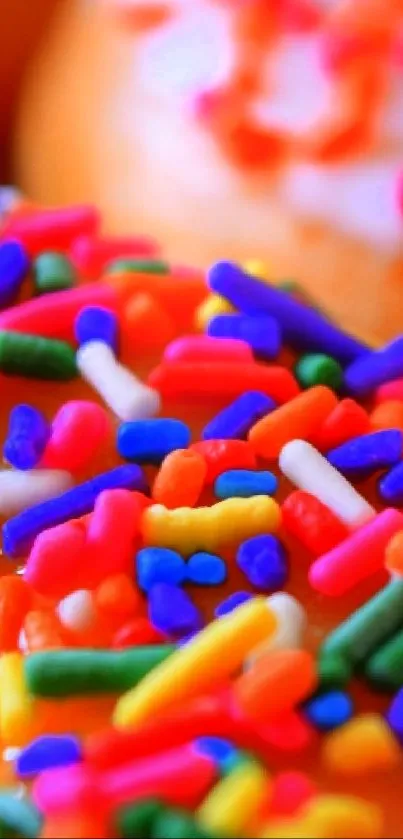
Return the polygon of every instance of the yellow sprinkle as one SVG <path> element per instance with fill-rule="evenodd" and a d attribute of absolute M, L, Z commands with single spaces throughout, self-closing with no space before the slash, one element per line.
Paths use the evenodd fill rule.
<path fill-rule="evenodd" d="M 242 267 L 244 271 L 253 276 L 264 281 L 269 281 L 270 277 L 270 270 L 268 264 L 262 260 L 256 259 L 249 259 L 242 263 Z"/>
<path fill-rule="evenodd" d="M 245 762 L 238 766 L 218 783 L 204 801 L 196 814 L 197 820 L 201 827 L 213 836 L 223 836 L 238 837 L 242 835 L 247 825 L 256 814 L 262 802 L 269 793 L 269 786 L 270 782 L 268 774 L 260 765 L 250 762 Z"/>
<path fill-rule="evenodd" d="M 320 823 L 316 824 L 314 820 L 297 817 L 299 818 L 280 819 L 271 821 L 263 828 L 262 832 L 258 834 L 258 839 L 325 839 L 320 832 L 321 827 Z"/>
<path fill-rule="evenodd" d="M 215 294 L 210 294 L 207 298 L 198 308 L 195 315 L 195 325 L 198 330 L 204 331 L 211 319 L 217 315 L 232 313 L 235 311 L 234 307 L 222 296 Z"/>
<path fill-rule="evenodd" d="M 146 545 L 169 547 L 184 554 L 190 554 L 198 550 L 214 550 L 223 545 L 231 543 L 238 543 L 252 536 L 275 531 L 279 527 L 281 514 L 277 502 L 268 496 L 254 496 L 250 498 L 230 498 L 209 507 L 167 509 L 162 505 L 152 505 L 144 513 L 142 523 L 143 538 Z"/>
<path fill-rule="evenodd" d="M 323 747 L 323 759 L 327 767 L 331 770 L 347 776 L 364 774 L 379 771 L 393 767 L 400 762 L 401 758 L 400 748 L 392 732 L 381 714 L 369 713 L 358 715 L 345 724 L 328 735 Z"/>
<path fill-rule="evenodd" d="M 195 638 L 148 674 L 137 686 L 122 696 L 117 703 L 114 715 L 114 725 L 123 728 L 141 723 L 167 708 L 207 691 L 235 673 L 241 666 L 249 651 L 266 637 L 274 633 L 277 624 L 275 616 L 265 598 L 258 597 L 244 603 L 228 615 L 214 621 L 198 634 Z"/>
<path fill-rule="evenodd" d="M 309 821 L 321 826 L 321 836 L 325 839 L 377 839 L 382 835 L 383 819 L 380 807 L 356 796 L 344 795 L 332 795 L 321 795 L 309 801 L 304 809 L 304 817 Z"/>
<path fill-rule="evenodd" d="M 34 703 L 27 690 L 23 666 L 23 656 L 18 652 L 3 654 L 0 658 L 0 728 L 3 745 L 8 746 L 23 746 L 28 742 L 32 735 L 34 719 Z"/>

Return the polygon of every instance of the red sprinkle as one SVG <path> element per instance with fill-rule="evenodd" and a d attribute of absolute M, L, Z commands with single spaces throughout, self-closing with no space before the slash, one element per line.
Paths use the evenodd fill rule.
<path fill-rule="evenodd" d="M 149 385 L 156 388 L 164 397 L 175 398 L 187 394 L 195 396 L 199 394 L 202 399 L 227 398 L 235 397 L 247 390 L 259 390 L 268 395 L 281 405 L 297 395 L 301 391 L 292 373 L 285 368 L 254 363 L 241 363 L 236 365 L 227 362 L 207 363 L 193 363 L 177 362 L 167 364 L 162 364 L 155 368 L 150 375 L 148 381 Z"/>
<path fill-rule="evenodd" d="M 318 556 L 331 550 L 348 536 L 349 531 L 345 525 L 336 517 L 334 513 L 315 497 L 303 491 L 298 490 L 293 492 L 287 497 L 282 506 L 283 524 L 286 530 L 298 539 L 311 554 Z"/>
<path fill-rule="evenodd" d="M 245 441 L 230 439 L 217 440 L 213 439 L 195 443 L 190 446 L 190 450 L 195 451 L 203 457 L 207 465 L 207 471 L 205 479 L 207 484 L 212 484 L 221 473 L 231 469 L 252 469 L 256 468 L 256 457 L 250 443 Z"/>

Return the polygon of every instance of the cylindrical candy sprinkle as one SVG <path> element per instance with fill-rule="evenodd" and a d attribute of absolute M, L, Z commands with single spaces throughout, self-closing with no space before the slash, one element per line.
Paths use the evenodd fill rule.
<path fill-rule="evenodd" d="M 315 689 L 317 680 L 315 662 L 313 656 L 305 650 L 277 650 L 268 652 L 262 656 L 245 672 L 237 680 L 233 689 L 234 699 L 244 713 L 263 722 L 293 708 L 304 699 Z"/>
<path fill-rule="evenodd" d="M 292 596 L 285 592 L 276 592 L 268 598 L 268 602 L 277 620 L 277 625 L 274 634 L 267 640 L 252 650 L 244 665 L 245 669 L 252 666 L 261 657 L 274 650 L 298 649 L 303 646 L 305 633 L 307 626 L 307 616 L 305 611 L 301 604 Z"/>
<path fill-rule="evenodd" d="M 204 440 L 211 439 L 224 439 L 237 438 L 241 439 L 245 438 L 251 427 L 261 418 L 275 409 L 276 403 L 264 393 L 257 391 L 247 391 L 242 394 L 233 402 L 217 414 L 203 429 L 202 436 Z"/>
<path fill-rule="evenodd" d="M 80 310 L 76 318 L 74 326 L 76 340 L 80 346 L 94 341 L 98 341 L 107 344 L 116 355 L 118 351 L 119 329 L 117 315 L 113 310 L 104 307 L 88 306 Z"/>
<path fill-rule="evenodd" d="M 392 538 L 388 544 L 385 553 L 385 568 L 392 574 L 400 577 L 403 573 L 403 530 L 399 530 Z"/>
<path fill-rule="evenodd" d="M 295 367 L 295 372 L 297 379 L 302 387 L 307 388 L 319 385 L 325 385 L 337 391 L 341 386 L 343 379 L 343 372 L 341 364 L 329 355 L 321 354 L 309 354 L 300 358 Z"/>
<path fill-rule="evenodd" d="M 326 451 L 330 449 L 343 444 L 352 438 L 366 434 L 371 431 L 371 424 L 368 414 L 365 409 L 354 400 L 349 398 L 341 400 L 330 413 L 315 435 L 314 444 L 322 450 Z"/>
<path fill-rule="evenodd" d="M 392 400 L 394 401 L 383 401 L 378 404 L 371 413 L 370 418 L 371 426 L 374 430 L 389 429 L 393 428 L 403 430 L 403 401 Z"/>
<path fill-rule="evenodd" d="M 249 582 L 259 590 L 266 591 L 281 589 L 285 583 L 288 575 L 288 568 L 285 550 L 278 539 L 272 535 L 258 535 L 243 542 L 238 549 L 236 557 L 236 563 L 246 576 Z"/>
<path fill-rule="evenodd" d="M 389 637 L 403 625 L 403 581 L 396 580 L 389 583 L 330 633 L 324 641 L 320 651 L 321 668 L 326 659 L 333 657 L 344 660 L 354 668 L 364 662 Z"/>
<path fill-rule="evenodd" d="M 360 396 L 365 396 L 383 384 L 403 375 L 403 337 L 400 336 L 379 350 L 366 354 L 356 360 L 346 369 L 344 379 L 345 385 L 351 393 Z"/>
<path fill-rule="evenodd" d="M 272 498 L 264 496 L 255 496 L 247 499 L 237 498 L 225 500 L 209 507 L 189 508 L 178 508 L 174 510 L 168 510 L 161 505 L 152 505 L 144 514 L 142 528 L 144 541 L 148 545 L 167 547 L 187 555 L 199 550 L 214 551 L 223 545 L 237 543 L 252 536 L 277 530 L 280 520 L 280 513 L 278 505 Z"/>
<path fill-rule="evenodd" d="M 186 578 L 186 566 L 184 561 L 180 554 L 167 548 L 149 547 L 141 550 L 137 553 L 136 560 L 136 574 L 139 587 L 145 592 L 149 592 L 152 587 L 159 583 L 168 583 L 172 585 L 180 585 Z"/>
<path fill-rule="evenodd" d="M 234 497 L 249 497 L 255 495 L 273 495 L 276 491 L 278 482 L 276 476 L 272 473 L 268 471 L 253 471 L 245 469 L 232 469 L 222 473 L 216 480 L 214 486 L 214 493 L 218 498 L 223 499 Z"/>
<path fill-rule="evenodd" d="M 48 469 L 35 469 L 26 471 L 14 470 L 0 470 L 0 515 L 6 517 L 15 516 L 24 512 L 28 508 L 55 498 L 68 491 L 72 484 L 72 478 L 68 471 Z"/>
<path fill-rule="evenodd" d="M 211 836 L 219 836 L 238 837 L 244 834 L 245 828 L 257 813 L 264 798 L 268 793 L 270 781 L 269 776 L 265 769 L 257 763 L 247 761 L 238 766 L 217 784 L 203 802 L 196 813 L 197 821 Z"/>
<path fill-rule="evenodd" d="M 77 353 L 77 366 L 82 376 L 100 395 L 115 414 L 123 421 L 148 418 L 158 413 L 160 409 L 160 398 L 157 392 L 144 384 L 129 370 L 117 362 L 113 352 L 109 346 L 99 341 L 93 341 L 80 348 Z"/>
<path fill-rule="evenodd" d="M 271 796 L 269 804 L 269 813 L 284 816 L 294 814 L 306 803 L 317 795 L 317 788 L 315 784 L 309 776 L 299 771 L 292 770 L 280 772 L 273 777 Z"/>
<path fill-rule="evenodd" d="M 46 769 L 73 764 L 82 761 L 82 750 L 78 739 L 71 735 L 42 735 L 33 741 L 20 752 L 16 761 L 16 772 L 19 778 L 29 778 Z"/>
<path fill-rule="evenodd" d="M 17 241 L 10 240 L 0 243 L 0 309 L 7 307 L 16 300 L 23 282 L 29 270 L 29 260 L 26 252 L 22 244 Z"/>
<path fill-rule="evenodd" d="M 4 459 L 13 467 L 24 470 L 31 469 L 36 466 L 42 455 L 50 435 L 50 425 L 43 413 L 33 406 L 25 404 L 15 405 L 10 413 L 7 437 L 5 441 L 3 451 Z"/>
<path fill-rule="evenodd" d="M 364 668 L 365 675 L 373 686 L 381 690 L 395 690 L 403 685 L 403 629 L 400 629 L 388 642 L 388 640 L 366 660 Z"/>
<path fill-rule="evenodd" d="M 351 362 L 365 353 L 367 348 L 361 343 L 338 328 L 314 309 L 299 302 L 287 293 L 259 281 L 246 274 L 237 266 L 231 263 L 221 262 L 212 267 L 209 274 L 209 285 L 212 290 L 226 298 L 238 309 L 246 314 L 255 315 L 269 314 L 279 322 L 285 340 L 297 349 L 327 353 L 343 363 Z"/>
<path fill-rule="evenodd" d="M 343 474 L 347 476 L 362 478 L 370 475 L 374 472 L 392 467 L 402 459 L 403 449 L 403 432 L 394 428 L 390 428 L 355 438 L 328 452 L 326 456 L 330 463 Z"/>
<path fill-rule="evenodd" d="M 190 442 L 191 435 L 189 427 L 180 420 L 168 418 L 153 418 L 133 421 L 124 423 L 119 427 L 117 437 L 117 449 L 122 458 L 140 463 L 160 464 L 168 454 L 177 449 L 187 448 Z"/>
<path fill-rule="evenodd" d="M 77 370 L 74 350 L 68 343 L 18 332 L 0 330 L 0 370 L 6 375 L 57 381 L 69 380 L 77 376 Z"/>
<path fill-rule="evenodd" d="M 247 441 L 226 439 L 220 440 L 211 439 L 198 442 L 191 445 L 191 450 L 195 451 L 203 456 L 207 464 L 206 481 L 207 485 L 213 483 L 220 474 L 230 469 L 254 469 L 256 466 L 256 458 L 253 449 Z"/>
<path fill-rule="evenodd" d="M 213 317 L 219 314 L 230 313 L 234 311 L 234 307 L 222 296 L 214 294 L 208 294 L 204 301 L 200 304 L 196 310 L 195 317 L 195 327 L 199 330 L 205 330 Z"/>
<path fill-rule="evenodd" d="M 71 262 L 64 254 L 50 251 L 44 251 L 33 261 L 33 270 L 35 290 L 37 294 L 44 294 L 68 289 L 74 286 L 76 281 L 75 271 Z"/>
<path fill-rule="evenodd" d="M 387 770 L 399 764 L 401 760 L 401 752 L 399 744 L 395 738 L 387 723 L 380 714 L 370 713 L 363 713 L 356 716 L 339 728 L 328 734 L 323 746 L 322 757 L 327 770 L 349 777 Z"/>
<path fill-rule="evenodd" d="M 0 694 L 0 713 L 2 742 L 3 746 L 17 747 L 26 744 L 32 737 L 33 726 L 35 710 L 32 697 L 28 691 L 24 671 L 24 657 L 18 652 L 3 653 L 0 659 L 0 676 L 2 688 Z"/>
<path fill-rule="evenodd" d="M 22 242 L 31 255 L 35 255 L 41 252 L 46 248 L 63 251 L 67 250 L 74 240 L 81 235 L 95 235 L 99 225 L 99 215 L 94 206 L 75 206 L 34 210 L 28 213 L 14 217 L 10 217 L 3 230 L 3 235 L 12 236 Z"/>
<path fill-rule="evenodd" d="M 384 510 L 353 533 L 336 547 L 316 560 L 312 565 L 309 572 L 309 580 L 313 588 L 323 594 L 335 597 L 342 596 L 363 581 L 380 571 L 384 566 L 384 555 L 388 543 L 394 534 L 403 528 L 403 514 L 391 508 Z"/>
<path fill-rule="evenodd" d="M 225 581 L 227 577 L 227 567 L 225 561 L 220 557 L 214 554 L 203 552 L 192 554 L 185 566 L 186 580 L 197 585 L 209 586 L 218 585 Z"/>
<path fill-rule="evenodd" d="M 153 257 L 157 252 L 156 242 L 147 237 L 102 237 L 95 235 L 82 235 L 75 238 L 70 248 L 70 256 L 81 276 L 86 279 L 93 280 L 98 279 L 102 272 L 112 260 L 119 258 Z"/>
<path fill-rule="evenodd" d="M 345 539 L 349 532 L 345 524 L 336 517 L 333 512 L 314 496 L 300 490 L 289 493 L 282 506 L 282 521 L 285 529 L 300 541 L 309 552 L 316 556 L 320 555 L 329 551 Z"/>
<path fill-rule="evenodd" d="M 164 644 L 160 646 L 138 647 L 120 651 L 112 651 L 88 649 L 65 649 L 35 653 L 24 658 L 24 671 L 30 693 L 34 696 L 57 697 L 108 692 L 120 692 L 131 688 L 143 679 L 146 675 L 175 652 L 175 645 Z"/>
<path fill-rule="evenodd" d="M 248 438 L 256 452 L 259 456 L 270 459 L 274 459 L 278 457 L 283 446 L 295 438 L 312 439 L 327 417 L 337 404 L 337 398 L 330 389 L 320 385 L 302 393 L 276 410 L 264 417 L 253 426 L 249 432 Z"/>
<path fill-rule="evenodd" d="M 176 703 L 201 694 L 235 672 L 240 666 L 250 650 L 273 633 L 276 626 L 276 621 L 265 598 L 256 598 L 239 607 L 227 616 L 216 620 L 200 632 L 191 641 L 176 652 L 168 661 L 157 668 L 146 677 L 136 689 L 121 697 L 117 704 L 114 715 L 114 722 L 117 727 L 124 728 L 144 722 L 158 712 L 162 711 Z"/>
<path fill-rule="evenodd" d="M 152 488 L 152 496 L 155 502 L 171 509 L 178 507 L 192 507 L 197 504 L 204 486 L 207 470 L 207 465 L 204 457 L 194 450 L 179 448 L 167 455 L 162 462 Z"/>
<path fill-rule="evenodd" d="M 233 338 L 221 339 L 216 338 L 205 335 L 191 335 L 178 338 L 170 343 L 165 349 L 163 355 L 164 362 L 183 362 L 220 361 L 249 362 L 253 362 L 253 354 L 249 346 L 245 341 Z"/>
<path fill-rule="evenodd" d="M 106 269 L 107 274 L 132 272 L 137 273 L 141 273 L 160 274 L 165 275 L 170 273 L 170 264 L 164 260 L 155 258 L 125 257 L 120 257 L 108 262 Z"/>
<path fill-rule="evenodd" d="M 48 597 L 59 598 L 78 587 L 81 580 L 81 568 L 86 559 L 86 530 L 81 521 L 73 520 L 56 526 L 47 528 L 37 536 L 27 561 L 24 574 L 25 579 L 32 585 L 35 590 Z"/>
<path fill-rule="evenodd" d="M 150 834 L 151 839 L 188 839 L 189 836 L 193 839 L 212 839 L 211 834 L 202 828 L 192 814 L 185 810 L 171 809 L 166 810 L 158 816 L 153 824 Z"/>
<path fill-rule="evenodd" d="M 148 595 L 149 618 L 154 627 L 167 636 L 174 638 L 183 638 L 194 632 L 198 631 L 203 625 L 203 620 L 201 612 L 191 599 L 189 595 L 178 586 L 163 581 L 152 586 Z"/>
<path fill-rule="evenodd" d="M 280 354 L 282 339 L 280 326 L 274 317 L 262 315 L 253 317 L 237 314 L 223 314 L 212 317 L 207 327 L 207 335 L 220 339 L 231 338 L 241 340 L 248 344 L 252 351 L 258 356 L 265 359 L 274 359 Z"/>
<path fill-rule="evenodd" d="M 403 740 L 403 688 L 401 688 L 394 697 L 387 711 L 386 718 L 389 725 L 395 735 L 402 744 Z"/>
<path fill-rule="evenodd" d="M 318 695 L 304 704 L 304 713 L 312 724 L 321 731 L 326 731 L 334 729 L 347 722 L 352 716 L 354 712 L 354 705 L 349 695 L 343 691 L 337 690 L 333 690 Z"/>
<path fill-rule="evenodd" d="M 134 489 L 141 492 L 146 489 L 145 478 L 140 467 L 132 463 L 115 468 L 71 489 L 55 498 L 30 507 L 8 521 L 3 527 L 3 549 L 8 556 L 21 556 L 29 548 L 36 536 L 44 530 L 55 526 L 73 518 L 77 518 L 91 511 L 99 494 L 107 489 Z M 27 473 L 15 473 L 19 475 L 27 477 Z"/>
<path fill-rule="evenodd" d="M 292 373 L 284 367 L 245 362 L 234 364 L 230 362 L 171 362 L 161 364 L 152 371 L 148 380 L 150 386 L 157 389 L 165 398 L 174 399 L 185 396 L 198 397 L 211 400 L 218 398 L 234 398 L 249 390 L 261 391 L 276 402 L 281 404 L 295 397 L 299 392 L 299 388 Z"/>
<path fill-rule="evenodd" d="M 352 486 L 314 447 L 304 440 L 296 439 L 289 442 L 281 451 L 279 465 L 283 474 L 300 489 L 313 495 L 333 512 L 335 516 L 351 528 L 358 527 L 375 515 L 375 509 Z"/>
<path fill-rule="evenodd" d="M 177 335 L 178 327 L 172 315 L 167 313 L 160 303 L 150 293 L 141 292 L 136 294 L 125 304 L 121 318 L 121 329 L 128 349 L 134 356 L 143 353 L 160 351 Z"/>
<path fill-rule="evenodd" d="M 82 400 L 72 400 L 65 403 L 56 414 L 52 422 L 50 436 L 43 454 L 41 466 L 53 468 L 65 469 L 72 473 L 78 472 L 87 468 L 97 454 L 112 436 L 113 425 L 110 417 L 103 407 L 94 402 Z"/>
<path fill-rule="evenodd" d="M 4 575 L 0 577 L 0 652 L 10 652 L 18 650 L 18 644 L 19 634 L 22 628 L 26 615 L 31 607 L 33 591 L 24 579 L 16 575 Z"/>
<path fill-rule="evenodd" d="M 382 477 L 380 479 L 378 485 L 379 494 L 384 502 L 391 505 L 399 506 L 403 504 L 403 463 L 399 463 Z"/>
<path fill-rule="evenodd" d="M 96 499 L 93 513 L 88 523 L 85 551 L 85 558 L 82 564 L 82 583 L 92 588 L 108 578 L 111 574 L 131 573 L 133 556 L 138 544 L 142 515 L 149 502 L 145 496 L 138 492 L 133 492 L 123 488 L 115 488 L 103 490 Z"/>
<path fill-rule="evenodd" d="M 377 404 L 386 401 L 403 401 L 403 377 L 401 378 L 395 379 L 379 386 L 376 391 L 375 396 L 375 401 Z"/>
<path fill-rule="evenodd" d="M 90 630 L 94 626 L 97 616 L 94 600 L 92 592 L 86 589 L 79 589 L 72 592 L 62 599 L 59 603 L 56 610 L 62 626 L 73 633 L 84 633 Z"/>
<path fill-rule="evenodd" d="M 215 607 L 214 614 L 216 618 L 229 614 L 242 604 L 254 598 L 252 593 L 244 591 L 235 591 L 227 597 Z"/>
<path fill-rule="evenodd" d="M 19 638 L 19 648 L 24 654 L 38 652 L 51 649 L 58 649 L 66 646 L 72 642 L 71 634 L 64 630 L 62 625 L 56 613 L 48 610 L 31 610 L 27 614 L 23 624 L 23 628 Z"/>
<path fill-rule="evenodd" d="M 40 836 L 43 819 L 42 815 L 34 805 L 31 799 L 26 796 L 22 797 L 20 793 L 20 788 L 4 788 L 0 794 L 0 821 L 2 832 L 4 836 L 20 836 L 26 839 L 30 839 Z"/>
<path fill-rule="evenodd" d="M 130 839 L 130 837 L 135 836 L 145 839 L 150 836 L 151 830 L 159 814 L 164 814 L 166 809 L 163 803 L 155 798 L 146 798 L 140 802 L 122 807 L 118 812 L 116 816 L 116 820 L 119 834 L 124 839 Z"/>
<path fill-rule="evenodd" d="M 177 329 L 187 330 L 194 315 L 195 308 L 202 302 L 206 295 L 204 273 L 195 269 L 190 269 L 186 271 L 177 270 L 165 275 L 129 272 L 121 274 L 108 274 L 103 276 L 103 282 L 114 290 L 121 300 L 128 301 L 142 293 L 150 295 L 157 303 L 159 308 L 164 310 Z"/>

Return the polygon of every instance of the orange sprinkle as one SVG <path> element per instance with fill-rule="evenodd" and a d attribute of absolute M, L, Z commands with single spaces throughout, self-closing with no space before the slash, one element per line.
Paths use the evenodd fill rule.
<path fill-rule="evenodd" d="M 74 646 L 71 633 L 63 627 L 58 617 L 53 611 L 47 610 L 32 610 L 26 616 L 23 625 L 27 650 L 30 653 L 37 652 L 48 649 L 56 649 L 67 645 Z"/>
<path fill-rule="evenodd" d="M 139 293 L 130 299 L 123 312 L 123 331 L 127 338 L 128 343 L 132 349 L 145 349 L 154 350 L 161 349 L 176 336 L 177 331 L 171 318 L 160 305 L 157 300 L 147 293 Z"/>
<path fill-rule="evenodd" d="M 385 558 L 385 567 L 390 573 L 403 576 L 403 530 L 395 534 L 390 541 L 386 549 Z"/>
<path fill-rule="evenodd" d="M 27 613 L 31 606 L 32 598 L 32 593 L 30 588 L 22 578 L 14 575 L 6 575 L 0 578 L 0 652 L 9 652 L 18 650 L 18 637 Z"/>
<path fill-rule="evenodd" d="M 117 574 L 107 578 L 99 585 L 94 594 L 94 598 L 95 606 L 101 619 L 116 628 L 131 618 L 139 614 L 143 606 L 142 598 L 127 575 L 123 574 Z"/>
<path fill-rule="evenodd" d="M 170 509 L 181 507 L 194 507 L 199 500 L 204 484 L 207 471 L 207 465 L 205 459 L 196 451 L 192 450 L 178 449 L 167 456 L 164 460 L 154 482 L 152 494 L 154 501 Z"/>
<path fill-rule="evenodd" d="M 375 408 L 370 415 L 370 419 L 372 427 L 377 430 L 395 428 L 403 430 L 403 401 L 391 400 L 380 403 Z"/>
<path fill-rule="evenodd" d="M 290 710 L 307 696 L 315 689 L 317 681 L 316 667 L 313 656 L 307 651 L 294 649 L 273 651 L 260 657 L 249 670 L 239 677 L 234 688 L 234 695 L 241 709 L 252 717 L 264 720 Z"/>

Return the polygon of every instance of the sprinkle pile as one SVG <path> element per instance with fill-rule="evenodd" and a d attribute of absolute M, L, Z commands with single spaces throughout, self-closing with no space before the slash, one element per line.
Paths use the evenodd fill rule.
<path fill-rule="evenodd" d="M 403 337 L 375 350 L 343 331 L 293 284 L 269 282 L 264 267 L 218 263 L 207 273 L 164 262 L 152 240 L 102 237 L 98 212 L 90 206 L 43 210 L 15 197 L 2 222 L 0 246 L 0 367 L 3 391 L 19 376 L 22 398 L 10 411 L 0 476 L 4 574 L 0 578 L 0 728 L 3 753 L 0 834 L 15 837 L 139 837 L 145 839 L 236 837 L 338 839 L 373 839 L 391 834 L 389 816 L 365 787 L 366 779 L 401 770 L 403 735 L 403 426 Z M 45 405 L 22 402 L 27 378 L 47 380 L 60 396 L 58 410 L 50 417 Z M 69 399 L 59 382 L 80 377 L 85 383 Z"/>

